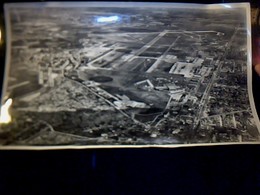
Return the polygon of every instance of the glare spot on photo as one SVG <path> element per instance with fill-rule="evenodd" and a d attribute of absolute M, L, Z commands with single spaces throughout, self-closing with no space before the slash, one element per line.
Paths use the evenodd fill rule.
<path fill-rule="evenodd" d="M 96 18 L 96 21 L 99 23 L 114 23 L 119 21 L 120 19 L 120 17 L 116 15 L 114 16 L 100 16 Z"/>
<path fill-rule="evenodd" d="M 8 99 L 4 104 L 3 106 L 2 104 L 0 115 L 0 124 L 6 124 L 11 122 L 11 117 L 9 111 L 9 109 L 12 104 L 12 99 Z"/>
<path fill-rule="evenodd" d="M 223 7 L 228 8 L 232 8 L 232 6 L 227 4 L 222 4 Z"/>

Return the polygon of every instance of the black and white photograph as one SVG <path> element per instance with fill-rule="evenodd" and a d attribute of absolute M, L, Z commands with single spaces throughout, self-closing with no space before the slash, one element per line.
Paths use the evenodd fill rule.
<path fill-rule="evenodd" d="M 47 3 L 5 4 L 7 36 L 7 56 L 0 122 L 0 147 L 26 147 L 30 148 L 45 147 L 115 147 L 178 146 L 245 143 L 255 143 L 260 142 L 258 118 L 252 101 L 251 76 L 251 50 L 250 7 L 248 3 L 207 5 L 160 3 L 124 3 L 90 2 L 86 3 Z"/>

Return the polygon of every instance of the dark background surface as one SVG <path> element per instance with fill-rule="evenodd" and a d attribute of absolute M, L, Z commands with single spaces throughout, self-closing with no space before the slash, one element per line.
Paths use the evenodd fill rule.
<path fill-rule="evenodd" d="M 260 194 L 260 145 L 234 145 L 232 146 L 188 147 L 187 148 L 163 149 L 156 148 L 144 149 L 100 149 L 45 151 L 0 151 L 0 194 L 115 194 L 208 194 L 212 195 L 233 194 Z M 260 77 L 254 75 L 254 93 L 256 100 L 260 100 Z M 234 0 L 226 1 L 219 1 L 215 0 L 207 1 L 171 1 L 175 2 L 204 3 L 216 3 L 243 2 Z M 3 73 L 5 47 L 3 43 L 0 48 L 0 52 L 1 68 Z M 250 2 L 252 6 L 260 6 L 260 1 L 256 0 Z M 4 30 L 3 15 L 1 14 L 0 24 Z M 3 13 L 3 2 L 2 0 L 0 12 Z M 255 105 L 260 105 L 257 101 Z M 4 1 L 7 2 L 16 2 L 14 1 Z"/>

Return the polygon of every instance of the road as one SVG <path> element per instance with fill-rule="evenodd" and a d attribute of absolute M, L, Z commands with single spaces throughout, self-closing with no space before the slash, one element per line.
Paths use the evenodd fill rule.
<path fill-rule="evenodd" d="M 186 30 L 181 31 L 167 30 L 163 30 L 163 31 L 159 33 L 160 32 L 136 32 L 120 33 L 115 33 L 114 36 L 115 36 L 118 34 L 120 35 L 125 34 L 129 35 L 134 34 L 159 34 L 149 42 L 147 43 L 133 54 L 128 58 L 125 59 L 122 63 L 123 65 L 123 63 L 132 61 L 133 59 L 137 57 L 151 47 L 161 38 L 167 34 L 180 34 L 184 35 L 187 33 L 194 35 L 194 33 L 220 33 L 217 31 L 184 31 Z M 173 47 L 176 42 L 180 37 L 179 35 L 176 39 L 169 47 L 160 57 L 156 58 L 155 57 L 156 61 L 147 71 L 147 73 L 149 73 L 153 71 L 159 65 L 161 61 L 167 54 L 169 50 Z M 93 69 L 98 68 L 100 67 L 97 67 L 93 66 L 94 63 L 100 60 L 106 56 L 110 54 L 111 51 L 114 51 L 111 49 L 98 56 L 93 59 L 87 64 L 89 68 L 93 68 Z"/>
<path fill-rule="evenodd" d="M 87 65 L 90 67 L 95 68 L 92 64 L 93 64 L 98 61 L 105 57 L 105 56 L 109 55 L 111 51 L 114 51 L 111 49 L 107 51 L 98 56 L 89 62 L 88 63 Z"/>
<path fill-rule="evenodd" d="M 196 128 L 200 121 L 203 115 L 203 111 L 204 112 L 207 105 L 209 94 L 212 88 L 214 83 L 215 83 L 216 79 L 219 74 L 223 64 L 222 59 L 224 59 L 226 56 L 229 48 L 235 37 L 238 30 L 238 28 L 236 28 L 231 38 L 226 47 L 225 52 L 223 55 L 224 56 L 218 56 L 220 57 L 216 60 L 217 64 L 217 68 L 214 72 L 208 85 L 203 95 L 199 104 L 199 108 L 198 113 L 194 120 L 194 128 Z"/>
<path fill-rule="evenodd" d="M 216 31 L 211 31 L 213 30 L 207 31 L 194 31 L 178 30 L 165 30 L 161 32 L 167 31 L 165 32 L 167 33 L 175 34 L 180 33 L 220 33 L 222 32 Z M 153 32 L 129 32 L 117 33 L 113 33 L 113 35 L 117 36 L 115 35 L 130 34 L 128 35 L 134 34 L 132 35 L 137 34 L 137 35 L 142 34 L 157 34 L 160 32 L 155 31 Z"/>
<path fill-rule="evenodd" d="M 213 115 L 205 117 L 203 117 L 200 119 L 207 118 L 213 118 L 218 116 L 222 116 L 229 115 L 233 114 L 246 112 L 250 112 L 250 109 L 246 109 L 248 110 L 241 110 L 230 112 L 218 114 Z"/>
<path fill-rule="evenodd" d="M 129 58 L 125 60 L 129 62 L 132 60 L 137 56 L 139 56 L 141 54 L 153 45 L 162 37 L 169 31 L 165 30 L 161 32 L 156 36 L 156 37 L 142 47 L 133 54 L 130 58 Z"/>
<path fill-rule="evenodd" d="M 155 70 L 165 57 L 171 48 L 173 47 L 180 37 L 179 35 L 168 48 L 155 62 L 155 63 L 145 72 L 150 73 L 154 70 Z"/>
<path fill-rule="evenodd" d="M 93 94 L 99 98 L 103 100 L 108 104 L 121 113 L 121 114 L 130 119 L 135 123 L 143 126 L 146 128 L 147 128 L 147 125 L 133 118 L 126 113 L 122 110 L 117 107 L 114 103 L 110 101 L 96 92 L 88 86 L 85 85 L 81 82 L 73 79 L 69 77 L 65 77 L 67 78 L 74 82 L 77 82 L 78 83 L 88 91 Z M 108 92 L 104 90 L 107 94 Z M 113 117 L 112 115 L 111 117 Z"/>

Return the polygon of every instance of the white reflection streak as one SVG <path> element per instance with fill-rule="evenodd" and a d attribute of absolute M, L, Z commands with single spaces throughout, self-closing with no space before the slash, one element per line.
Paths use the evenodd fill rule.
<path fill-rule="evenodd" d="M 222 6 L 224 6 L 226 8 L 232 8 L 232 6 L 227 4 L 222 4 Z"/>
<path fill-rule="evenodd" d="M 97 22 L 102 23 L 113 22 L 117 22 L 119 20 L 119 16 L 110 16 L 108 17 L 99 17 L 97 18 Z"/>
<path fill-rule="evenodd" d="M 9 108 L 12 104 L 12 99 L 8 99 L 5 103 L 1 108 L 0 117 L 0 124 L 6 124 L 10 122 L 11 122 L 11 117 L 9 113 Z"/>

